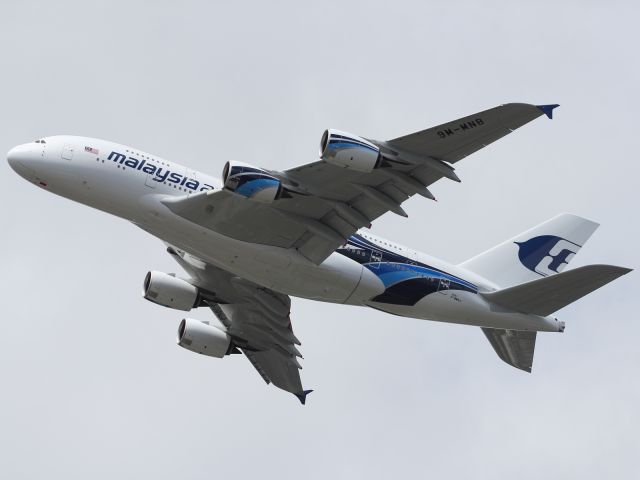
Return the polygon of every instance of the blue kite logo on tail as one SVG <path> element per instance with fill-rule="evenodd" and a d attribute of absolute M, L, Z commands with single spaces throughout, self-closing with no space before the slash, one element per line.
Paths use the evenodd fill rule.
<path fill-rule="evenodd" d="M 558 272 L 570 261 L 571 257 L 577 253 L 581 246 L 563 238 L 551 235 L 545 235 L 532 238 L 524 242 L 514 242 L 519 248 L 518 256 L 522 264 L 528 269 L 542 276 L 548 276 Z"/>

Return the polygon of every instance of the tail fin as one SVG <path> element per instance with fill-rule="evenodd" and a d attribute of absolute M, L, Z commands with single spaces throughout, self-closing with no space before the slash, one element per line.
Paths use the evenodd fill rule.
<path fill-rule="evenodd" d="M 575 301 L 631 271 L 627 268 L 605 265 L 589 265 L 548 277 L 541 278 L 515 286 L 488 293 L 481 293 L 489 302 L 522 313 L 546 316 Z M 498 355 L 503 361 L 519 369 L 531 372 L 537 332 L 482 328 L 487 338 Z"/>
<path fill-rule="evenodd" d="M 550 277 L 537 279 L 530 282 L 488 293 L 481 294 L 489 301 L 507 308 L 524 313 L 546 316 L 556 311 L 594 291 L 623 275 L 629 273 L 632 269 L 607 265 L 590 265 L 570 270 Z"/>
<path fill-rule="evenodd" d="M 502 287 L 507 287 L 553 275 L 561 272 L 594 232 L 600 224 L 571 214 L 561 214 L 483 253 L 464 262 L 460 266 L 480 275 Z"/>
<path fill-rule="evenodd" d="M 517 368 L 531 373 L 536 340 L 536 332 L 499 329 L 482 328 L 482 330 L 497 354 L 504 362 Z"/>

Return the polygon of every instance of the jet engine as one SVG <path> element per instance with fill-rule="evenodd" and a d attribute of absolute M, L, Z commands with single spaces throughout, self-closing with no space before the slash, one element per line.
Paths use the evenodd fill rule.
<path fill-rule="evenodd" d="M 213 357 L 221 358 L 230 353 L 233 348 L 229 335 L 221 329 L 194 319 L 186 318 L 181 321 L 178 329 L 177 340 L 178 345 L 188 350 L 201 354 Z"/>
<path fill-rule="evenodd" d="M 268 204 L 280 198 L 283 192 L 283 187 L 280 180 L 262 169 L 238 162 L 227 162 L 224 167 L 222 176 L 224 188 L 237 194 L 255 201 Z"/>
<path fill-rule="evenodd" d="M 167 307 L 179 310 L 188 311 L 195 307 L 199 303 L 200 299 L 198 288 L 184 280 L 162 272 L 154 271 L 149 271 L 145 278 L 143 288 L 143 294 L 144 298 L 154 303 Z"/>
<path fill-rule="evenodd" d="M 328 129 L 324 133 L 321 139 L 320 146 L 320 158 L 330 164 L 340 167 L 366 173 L 370 173 L 374 169 L 380 166 L 381 160 L 380 150 L 377 146 L 362 138 L 348 133 L 332 129 Z"/>

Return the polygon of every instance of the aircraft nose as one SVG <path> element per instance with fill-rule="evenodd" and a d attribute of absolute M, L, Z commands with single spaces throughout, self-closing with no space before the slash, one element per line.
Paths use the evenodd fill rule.
<path fill-rule="evenodd" d="M 25 177 L 34 173 L 28 166 L 30 161 L 34 156 L 35 151 L 30 144 L 22 144 L 24 145 L 19 145 L 11 149 L 7 154 L 7 160 L 12 169 L 21 176 Z"/>

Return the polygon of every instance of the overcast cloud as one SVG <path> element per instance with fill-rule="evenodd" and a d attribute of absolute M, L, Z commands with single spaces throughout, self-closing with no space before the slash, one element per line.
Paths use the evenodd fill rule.
<path fill-rule="evenodd" d="M 265 384 L 242 356 L 217 360 L 193 354 L 175 345 L 175 331 L 182 314 L 143 301 L 140 286 L 147 270 L 179 271 L 160 241 L 124 221 L 35 188 L 1 163 L 3 328 L 0 337 L 0 477 L 9 479 L 272 478 L 297 479 L 356 478 L 638 478 L 639 430 L 638 272 L 632 273 L 560 312 L 566 333 L 539 335 L 532 375 L 503 365 L 478 328 L 398 318 L 372 310 L 293 299 L 292 320 L 304 354 L 303 385 L 316 389 L 303 408 L 293 396 Z M 561 103 L 553 121 L 540 119 L 458 164 L 462 184 L 443 180 L 431 188 L 439 202 L 416 198 L 407 201 L 408 220 L 390 214 L 374 222 L 373 233 L 457 263 L 560 212 L 573 212 L 603 224 L 572 264 L 609 263 L 636 268 L 640 267 L 638 211 L 638 18 L 638 2 L 240 2 L 44 2 L 4 1 L 0 7 L 0 152 L 42 136 L 66 133 L 98 137 L 126 143 L 217 176 L 229 158 L 279 170 L 315 160 L 322 130 L 331 127 L 374 138 L 393 138 L 507 102 Z"/>

